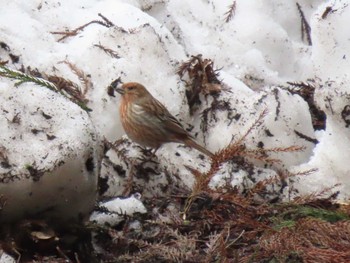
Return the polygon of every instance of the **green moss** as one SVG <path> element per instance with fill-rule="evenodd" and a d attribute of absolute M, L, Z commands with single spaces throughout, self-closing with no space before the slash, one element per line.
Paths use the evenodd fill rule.
<path fill-rule="evenodd" d="M 289 228 L 291 228 L 295 226 L 295 221 L 293 220 L 284 220 L 280 218 L 274 218 L 272 219 L 273 223 L 273 229 L 275 230 L 279 230 L 286 227 Z"/>
<path fill-rule="evenodd" d="M 291 209 L 287 209 L 281 216 L 286 220 L 296 220 L 301 218 L 308 217 L 317 218 L 331 223 L 336 222 L 342 220 L 348 220 L 350 219 L 348 215 L 339 211 L 333 210 L 329 210 L 307 206 L 293 206 L 295 207 L 291 207 Z"/>
<path fill-rule="evenodd" d="M 302 205 L 298 206 L 294 205 L 283 210 L 285 211 L 275 216 L 270 218 L 272 225 L 273 229 L 278 230 L 285 227 L 291 228 L 294 227 L 295 223 L 298 219 L 308 217 L 315 218 L 332 223 L 342 220 L 348 220 L 350 219 L 348 215 L 342 212 L 334 210 L 329 210 L 307 206 Z"/>
<path fill-rule="evenodd" d="M 299 214 L 305 217 L 312 217 L 320 219 L 329 222 L 333 223 L 342 220 L 350 220 L 349 216 L 342 212 L 338 211 L 334 211 L 317 208 L 305 206 L 299 206 L 298 209 Z"/>

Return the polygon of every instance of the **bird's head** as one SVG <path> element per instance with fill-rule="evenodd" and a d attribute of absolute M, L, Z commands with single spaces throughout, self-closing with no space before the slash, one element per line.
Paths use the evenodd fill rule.
<path fill-rule="evenodd" d="M 115 90 L 123 96 L 123 98 L 124 98 L 128 100 L 135 100 L 146 97 L 151 94 L 147 91 L 147 90 L 142 84 L 135 82 L 127 82 L 129 83 L 125 83 L 120 87 L 122 88 L 118 88 Z"/>

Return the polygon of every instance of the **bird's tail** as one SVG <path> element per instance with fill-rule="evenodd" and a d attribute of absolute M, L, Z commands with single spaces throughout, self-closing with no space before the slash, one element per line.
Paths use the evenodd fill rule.
<path fill-rule="evenodd" d="M 190 138 L 189 138 L 184 141 L 185 145 L 189 146 L 196 149 L 197 150 L 211 158 L 213 158 L 214 154 L 202 146 L 200 145 Z"/>

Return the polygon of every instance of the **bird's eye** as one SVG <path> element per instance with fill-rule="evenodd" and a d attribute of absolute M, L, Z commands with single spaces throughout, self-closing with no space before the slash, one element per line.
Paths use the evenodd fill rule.
<path fill-rule="evenodd" d="M 131 86 L 127 88 L 129 92 L 130 91 L 135 89 L 135 86 Z"/>

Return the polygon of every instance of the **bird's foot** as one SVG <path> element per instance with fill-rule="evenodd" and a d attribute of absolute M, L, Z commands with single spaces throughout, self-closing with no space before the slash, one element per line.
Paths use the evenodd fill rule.
<path fill-rule="evenodd" d="M 142 155 L 142 157 L 136 158 L 141 161 L 139 164 L 140 165 L 142 165 L 148 162 L 150 162 L 156 164 L 160 164 L 156 161 L 157 159 L 156 152 L 158 148 L 156 149 L 147 148 L 143 147 L 140 146 L 141 151 Z"/>

